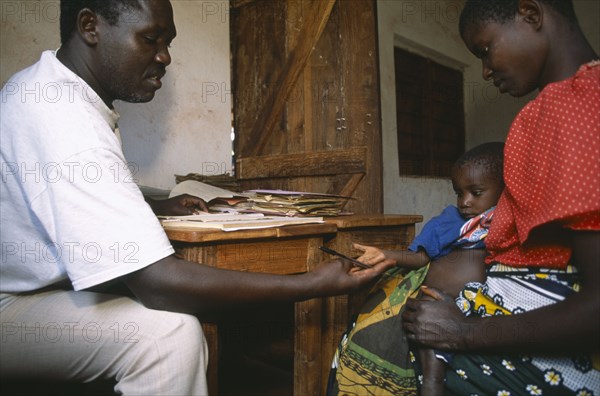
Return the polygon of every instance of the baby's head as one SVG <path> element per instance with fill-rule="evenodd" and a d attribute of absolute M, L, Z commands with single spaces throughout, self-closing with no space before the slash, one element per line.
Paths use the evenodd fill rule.
<path fill-rule="evenodd" d="M 504 188 L 503 169 L 503 156 L 504 142 L 491 142 L 479 145 L 464 153 L 455 163 L 452 168 L 452 184 L 457 197 L 457 206 L 461 214 L 466 220 L 478 215 L 496 205 Z"/>

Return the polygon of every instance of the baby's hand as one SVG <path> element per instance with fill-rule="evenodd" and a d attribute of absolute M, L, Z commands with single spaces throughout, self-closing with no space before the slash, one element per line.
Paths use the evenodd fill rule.
<path fill-rule="evenodd" d="M 353 248 L 357 250 L 362 252 L 362 255 L 356 259 L 362 262 L 369 265 L 376 265 L 380 263 L 391 264 L 396 264 L 396 260 L 390 258 L 386 256 L 386 251 L 380 249 L 375 247 L 371 246 L 362 245 L 357 243 L 353 243 Z"/>

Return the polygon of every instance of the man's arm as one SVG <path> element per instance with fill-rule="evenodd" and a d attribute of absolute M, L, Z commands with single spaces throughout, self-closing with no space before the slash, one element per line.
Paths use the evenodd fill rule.
<path fill-rule="evenodd" d="M 581 291 L 568 297 L 562 302 L 517 315 L 477 318 L 465 317 L 459 312 L 451 298 L 432 289 L 423 292 L 443 301 L 425 301 L 409 300 L 403 319 L 408 338 L 433 348 L 466 351 L 504 351 L 573 353 L 577 351 L 587 352 L 600 350 L 600 341 L 597 336 L 600 332 L 600 263 L 600 231 L 572 231 L 573 262 L 582 276 Z"/>
<path fill-rule="evenodd" d="M 246 304 L 269 302 L 300 301 L 316 297 L 328 296 L 347 293 L 365 286 L 376 280 L 379 275 L 392 265 L 381 264 L 369 269 L 358 270 L 348 262 L 336 261 L 321 264 L 314 270 L 304 274 L 292 275 L 280 275 L 224 270 L 179 259 L 174 256 L 169 256 L 145 268 L 123 277 L 125 283 L 141 302 L 149 308 L 198 314 L 212 314 L 216 311 Z"/>

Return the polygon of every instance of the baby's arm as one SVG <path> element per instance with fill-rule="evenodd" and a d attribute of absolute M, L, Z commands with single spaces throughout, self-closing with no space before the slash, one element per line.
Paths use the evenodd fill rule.
<path fill-rule="evenodd" d="M 357 250 L 361 251 L 362 255 L 357 259 L 365 264 L 374 265 L 383 261 L 391 262 L 402 267 L 410 269 L 414 269 L 422 267 L 429 263 L 430 260 L 427 254 L 421 250 L 417 252 L 396 250 L 384 250 L 374 247 L 353 243 L 353 247 Z"/>

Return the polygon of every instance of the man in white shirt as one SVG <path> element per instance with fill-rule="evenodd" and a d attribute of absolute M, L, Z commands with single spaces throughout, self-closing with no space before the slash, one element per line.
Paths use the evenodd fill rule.
<path fill-rule="evenodd" d="M 32 376 L 85 382 L 100 378 L 116 378 L 116 391 L 123 394 L 178 395 L 207 394 L 205 374 L 208 353 L 197 317 L 228 306 L 269 301 L 295 301 L 350 292 L 370 283 L 387 268 L 382 266 L 355 272 L 347 262 L 334 261 L 303 275 L 282 276 L 221 270 L 177 259 L 156 217 L 131 177 L 115 131 L 118 117 L 112 106 L 113 101 L 146 102 L 152 99 L 171 60 L 168 48 L 176 34 L 171 5 L 167 0 L 61 1 L 61 49 L 44 52 L 39 62 L 12 77 L 1 91 L 0 148 L 2 174 L 1 217 L 2 259 L 0 269 L 0 323 L 2 327 L 0 374 L 4 377 Z M 199 199 L 187 196 L 163 203 L 161 215 L 204 205 Z M 101 293 L 107 284 L 123 282 L 137 299 Z"/>

